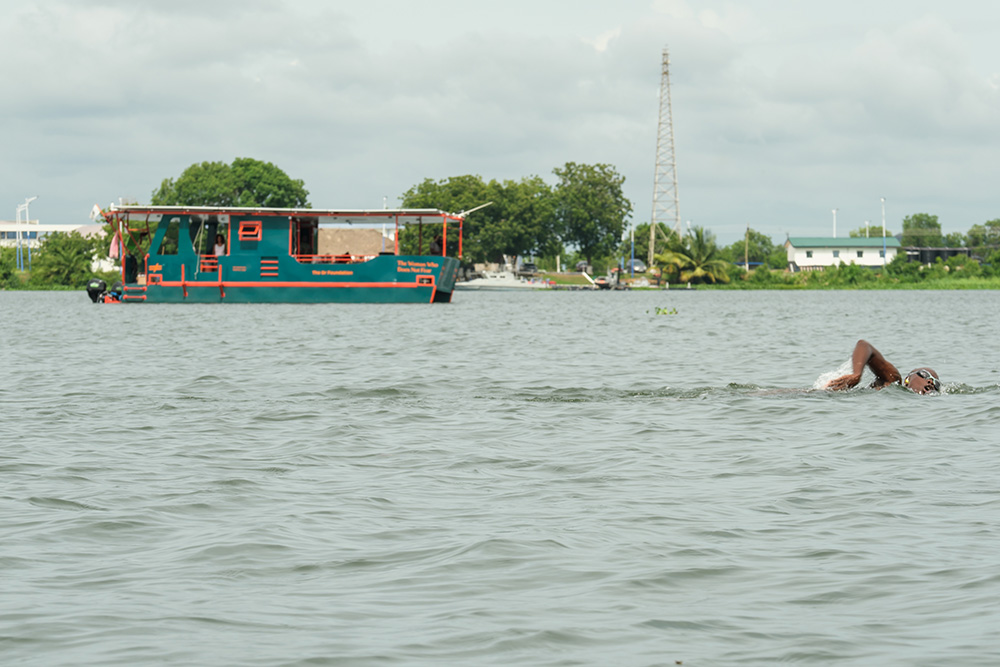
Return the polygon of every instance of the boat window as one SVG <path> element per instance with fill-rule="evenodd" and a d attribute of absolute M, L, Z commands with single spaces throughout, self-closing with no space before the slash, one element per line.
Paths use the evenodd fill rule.
<path fill-rule="evenodd" d="M 174 218 L 168 220 L 166 231 L 160 245 L 158 254 L 163 255 L 177 255 L 179 244 L 180 218 Z"/>
<path fill-rule="evenodd" d="M 262 237 L 262 222 L 259 220 L 245 220 L 240 222 L 238 237 L 240 241 L 260 241 Z"/>
<path fill-rule="evenodd" d="M 216 235 L 223 232 L 223 228 L 219 223 L 216 216 L 192 216 L 189 229 L 191 240 L 196 254 L 201 255 L 210 255 L 215 254 L 214 249 Z"/>
<path fill-rule="evenodd" d="M 292 233 L 290 253 L 301 261 L 311 261 L 318 251 L 318 218 L 292 218 Z"/>

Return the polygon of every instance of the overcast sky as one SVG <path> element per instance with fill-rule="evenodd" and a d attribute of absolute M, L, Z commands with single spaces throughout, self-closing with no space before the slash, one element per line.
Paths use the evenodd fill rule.
<path fill-rule="evenodd" d="M 316 207 L 381 208 L 424 179 L 476 173 L 488 180 L 540 176 L 554 184 L 552 169 L 569 161 L 612 164 L 624 176 L 636 223 L 649 221 L 652 205 L 662 49 L 669 48 L 681 218 L 714 231 L 724 244 L 741 237 L 747 223 L 781 243 L 787 235 L 830 236 L 835 207 L 838 235 L 881 220 L 880 197 L 885 197 L 889 232 L 899 232 L 903 216 L 920 211 L 938 215 L 946 233 L 1000 217 L 1000 4 L 994 1 L 840 0 L 836 4 L 788 0 L 503 0 L 334 0 L 0 1 L 0 90 L 0 219 L 14 219 L 16 206 L 31 195 L 30 216 L 49 223 L 86 223 L 90 207 L 126 197 L 146 203 L 163 178 L 176 177 L 191 163 L 248 157 L 269 161 L 304 182 Z"/>

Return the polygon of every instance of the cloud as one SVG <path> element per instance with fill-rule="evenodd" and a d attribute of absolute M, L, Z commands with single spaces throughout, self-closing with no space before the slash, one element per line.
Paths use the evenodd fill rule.
<path fill-rule="evenodd" d="M 377 207 L 424 179 L 472 173 L 499 179 L 540 175 L 552 182 L 551 170 L 567 161 L 612 163 L 622 173 L 639 222 L 647 219 L 652 193 L 662 48 L 670 47 L 673 112 L 682 215 L 713 229 L 723 241 L 751 225 L 768 233 L 826 233 L 830 208 L 839 207 L 844 229 L 860 226 L 885 195 L 900 218 L 914 208 L 934 207 L 948 230 L 1000 216 L 988 202 L 998 138 L 996 48 L 985 17 L 952 9 L 923 14 L 902 1 L 876 5 L 849 0 L 833 8 L 793 3 L 778 11 L 762 0 L 742 3 L 626 0 L 616 4 L 581 0 L 572 12 L 526 0 L 474 5 L 448 0 L 403 4 L 380 0 L 365 4 L 262 1 L 250 2 L 59 2 L 22 5 L 0 17 L 0 58 L 18 65 L 0 70 L 0 85 L 12 95 L 0 111 L 0 136 L 6 151 L 0 165 L 0 206 L 41 190 L 32 212 L 59 223 L 120 195 L 145 200 L 162 178 L 176 176 L 190 163 L 246 156 L 271 161 L 305 182 L 315 205 Z"/>
<path fill-rule="evenodd" d="M 593 47 L 596 51 L 601 52 L 607 51 L 609 43 L 613 40 L 619 38 L 621 34 L 621 27 L 616 28 L 605 32 L 599 35 L 595 38 L 591 40 L 583 39 L 583 41 Z"/>

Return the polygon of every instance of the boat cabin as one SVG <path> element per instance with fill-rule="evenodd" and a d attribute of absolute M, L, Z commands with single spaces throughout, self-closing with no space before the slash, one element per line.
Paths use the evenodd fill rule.
<path fill-rule="evenodd" d="M 126 247 L 122 270 L 125 302 L 449 302 L 461 258 L 463 214 L 452 214 L 434 209 L 390 209 L 369 211 L 296 209 L 120 206 L 103 213 Z M 381 246 L 359 253 L 345 242 L 336 247 L 344 235 L 326 234 L 331 228 L 381 227 Z M 416 254 L 400 254 L 400 229 L 406 225 L 418 225 Z"/>

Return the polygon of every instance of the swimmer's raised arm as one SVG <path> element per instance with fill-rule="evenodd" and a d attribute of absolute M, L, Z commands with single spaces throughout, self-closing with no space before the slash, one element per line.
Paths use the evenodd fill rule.
<path fill-rule="evenodd" d="M 901 376 L 897 368 L 885 359 L 877 349 L 865 340 L 859 340 L 852 355 L 852 373 L 836 378 L 826 385 L 826 389 L 835 390 L 845 390 L 856 386 L 860 381 L 866 364 L 877 377 L 870 387 L 875 388 L 880 388 L 888 384 L 900 382 Z"/>

